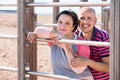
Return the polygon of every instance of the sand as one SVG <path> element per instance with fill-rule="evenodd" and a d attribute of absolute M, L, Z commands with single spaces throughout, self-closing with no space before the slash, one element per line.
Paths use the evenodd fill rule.
<path fill-rule="evenodd" d="M 0 66 L 4 66 L 8 67 L 17 68 L 17 41 L 16 39 L 1 39 L 0 37 Z M 37 47 L 38 48 L 37 51 L 38 51 L 37 54 L 38 59 L 37 61 L 38 65 L 37 67 L 38 71 L 43 72 L 52 73 L 50 74 L 54 73 L 52 71 L 50 59 L 50 50 L 49 46 L 46 45 L 42 45 L 38 44 Z M 17 35 L 17 15 L 15 14 L 0 14 L 0 34 L 6 34 Z M 0 70 L 0 80 L 17 80 L 17 72 L 13 72 Z M 42 23 L 52 23 L 53 19 L 52 21 L 52 15 L 39 15 L 37 19 L 37 22 Z M 38 77 L 38 80 L 56 80 L 54 79 L 46 78 L 42 77 Z"/>
<path fill-rule="evenodd" d="M 15 68 L 17 68 L 17 39 L 4 39 L 0 38 L 0 66 L 10 67 Z M 9 35 L 7 34 L 13 35 L 17 35 L 17 15 L 15 14 L 0 14 L 0 34 Z M 41 45 L 39 44 L 37 45 L 38 49 L 38 64 L 37 68 L 38 66 L 38 71 L 43 72 L 53 73 L 52 72 L 52 71 L 50 59 L 50 51 L 49 46 L 45 45 Z M 17 80 L 17 72 L 13 72 L 0 70 L 0 80 Z M 38 20 L 39 23 L 52 23 L 52 15 L 39 15 L 37 20 Z M 38 80 L 52 80 L 52 79 L 40 77 L 38 77 Z"/>

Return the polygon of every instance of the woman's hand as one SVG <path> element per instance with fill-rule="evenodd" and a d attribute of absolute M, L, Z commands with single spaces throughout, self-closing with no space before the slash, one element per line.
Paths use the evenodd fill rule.
<path fill-rule="evenodd" d="M 53 43 L 60 47 L 64 49 L 65 51 L 70 52 L 72 51 L 72 44 L 60 43 L 59 44 L 59 40 L 64 39 L 66 38 L 64 37 L 55 37 L 54 40 L 55 43 Z"/>
<path fill-rule="evenodd" d="M 35 42 L 37 38 L 37 34 L 34 32 L 29 32 L 27 35 L 27 39 L 31 42 L 29 43 Z"/>
<path fill-rule="evenodd" d="M 84 57 L 80 56 L 78 56 L 76 57 L 75 58 L 71 60 L 71 63 L 72 67 L 87 66 L 88 59 Z"/>

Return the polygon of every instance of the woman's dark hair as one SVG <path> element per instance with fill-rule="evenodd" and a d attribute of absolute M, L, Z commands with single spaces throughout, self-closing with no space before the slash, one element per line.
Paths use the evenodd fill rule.
<path fill-rule="evenodd" d="M 74 31 L 78 28 L 79 22 L 78 17 L 76 13 L 72 11 L 65 10 L 61 12 L 57 15 L 56 19 L 58 22 L 58 18 L 63 14 L 68 15 L 72 17 L 73 23 L 74 28 L 72 32 L 76 32 Z"/>

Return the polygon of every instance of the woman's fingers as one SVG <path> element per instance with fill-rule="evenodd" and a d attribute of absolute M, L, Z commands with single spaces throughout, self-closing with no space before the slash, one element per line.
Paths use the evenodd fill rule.
<path fill-rule="evenodd" d="M 37 35 L 33 32 L 29 32 L 27 36 L 27 38 L 30 42 L 31 43 L 35 41 L 37 37 Z"/>

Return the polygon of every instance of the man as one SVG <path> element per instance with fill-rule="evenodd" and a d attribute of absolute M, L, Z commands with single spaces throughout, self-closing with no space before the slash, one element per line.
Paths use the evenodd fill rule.
<path fill-rule="evenodd" d="M 72 66 L 75 67 L 81 66 L 83 65 L 87 65 L 89 67 L 94 78 L 94 80 L 109 80 L 109 47 L 99 46 L 100 47 L 96 46 L 90 46 L 90 58 L 88 59 L 89 58 L 80 57 L 74 58 L 71 62 Z M 97 20 L 95 10 L 89 7 L 84 7 L 80 9 L 80 15 L 79 13 L 80 23 L 80 27 L 81 31 L 80 36 L 81 36 L 87 40 L 93 41 L 108 42 L 109 42 L 109 34 L 106 32 L 97 28 L 98 27 L 95 27 Z"/>

